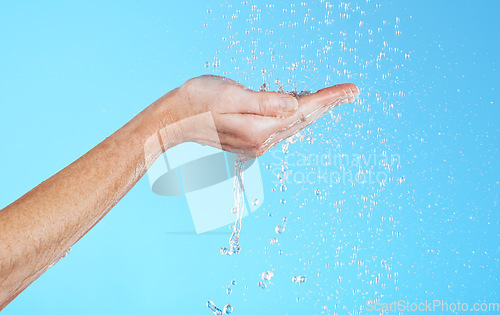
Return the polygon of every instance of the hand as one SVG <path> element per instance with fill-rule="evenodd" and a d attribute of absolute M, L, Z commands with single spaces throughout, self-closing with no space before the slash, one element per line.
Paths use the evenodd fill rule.
<path fill-rule="evenodd" d="M 291 95 L 275 92 L 255 92 L 232 80 L 222 77 L 206 75 L 188 80 L 178 89 L 176 105 L 174 110 L 177 122 L 180 128 L 179 133 L 182 137 L 182 141 L 193 141 L 201 144 L 214 146 L 249 157 L 259 156 L 278 143 L 311 124 L 322 115 L 342 103 L 352 103 L 359 94 L 358 88 L 353 84 L 347 83 L 323 89 L 315 93 L 297 98 Z M 207 119 L 210 115 L 213 120 Z"/>

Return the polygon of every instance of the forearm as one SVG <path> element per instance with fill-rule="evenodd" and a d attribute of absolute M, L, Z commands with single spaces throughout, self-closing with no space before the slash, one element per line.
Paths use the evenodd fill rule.
<path fill-rule="evenodd" d="M 66 168 L 42 183 L 0 212 L 0 309 L 40 275 L 70 247 L 84 235 L 127 193 L 144 174 L 148 168 L 163 151 L 179 142 L 174 130 L 164 126 L 174 122 L 168 115 L 169 102 L 173 101 L 173 91 L 160 99 L 142 112 L 116 132 Z M 160 129 L 162 137 L 158 138 Z"/>

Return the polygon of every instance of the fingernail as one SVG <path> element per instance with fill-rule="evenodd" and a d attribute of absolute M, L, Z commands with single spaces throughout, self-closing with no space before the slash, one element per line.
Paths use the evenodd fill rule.
<path fill-rule="evenodd" d="M 292 97 L 287 97 L 289 98 L 281 98 L 280 101 L 280 107 L 282 111 L 296 111 L 298 108 L 298 102 L 296 98 Z"/>

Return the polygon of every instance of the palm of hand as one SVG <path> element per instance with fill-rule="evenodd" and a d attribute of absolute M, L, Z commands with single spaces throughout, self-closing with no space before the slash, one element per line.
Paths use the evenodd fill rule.
<path fill-rule="evenodd" d="M 179 90 L 184 106 L 178 110 L 180 121 L 185 119 L 189 122 L 184 125 L 182 132 L 186 141 L 192 141 L 221 148 L 225 150 L 251 157 L 259 156 L 278 143 L 311 124 L 322 115 L 341 103 L 352 103 L 359 94 L 357 87 L 353 84 L 347 83 L 323 89 L 315 93 L 297 98 L 291 95 L 275 92 L 255 92 L 230 79 L 216 76 L 201 76 L 187 81 Z"/>

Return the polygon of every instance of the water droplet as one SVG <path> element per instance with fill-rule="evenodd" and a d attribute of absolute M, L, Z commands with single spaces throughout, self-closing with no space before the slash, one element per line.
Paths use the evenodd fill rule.
<path fill-rule="evenodd" d="M 263 282 L 259 282 L 258 284 L 260 288 L 264 289 L 268 288 L 267 287 L 266 283 Z"/>
<path fill-rule="evenodd" d="M 224 315 L 225 314 L 231 314 L 233 310 L 233 308 L 230 304 L 226 304 L 223 310 Z"/>
<path fill-rule="evenodd" d="M 232 292 L 232 289 L 231 288 L 227 288 L 226 292 L 229 296 Z"/>
<path fill-rule="evenodd" d="M 61 257 L 62 258 L 64 258 L 68 256 L 72 249 L 70 246 L 63 254 Z"/>
<path fill-rule="evenodd" d="M 269 281 L 270 281 L 274 274 L 272 271 L 266 271 L 261 274 L 261 276 L 262 280 Z"/>
<path fill-rule="evenodd" d="M 316 189 L 315 192 L 316 195 L 321 195 L 321 191 L 318 189 Z"/>
<path fill-rule="evenodd" d="M 220 315 L 223 314 L 221 310 L 217 307 L 213 301 L 209 300 L 206 304 L 209 309 L 216 315 Z"/>
<path fill-rule="evenodd" d="M 51 263 L 48 267 L 49 268 L 53 267 L 57 262 L 59 262 L 60 259 L 67 257 L 70 252 L 71 252 L 72 248 L 70 246 L 63 254 Z"/>
<path fill-rule="evenodd" d="M 232 280 L 231 283 L 232 285 L 236 285 L 237 284 L 236 280 Z"/>
<path fill-rule="evenodd" d="M 274 238 L 270 240 L 270 244 L 272 245 L 277 243 L 278 241 L 278 239 L 276 238 Z"/>
<path fill-rule="evenodd" d="M 296 276 L 292 277 L 292 282 L 300 284 L 304 283 L 306 281 L 306 277 L 304 276 Z"/>
<path fill-rule="evenodd" d="M 285 192 L 287 189 L 286 185 L 285 184 L 281 184 L 280 186 L 280 190 L 281 192 Z"/>
<path fill-rule="evenodd" d="M 277 234 L 281 234 L 285 231 L 285 227 L 281 225 L 277 225 L 275 229 L 275 231 Z"/>

